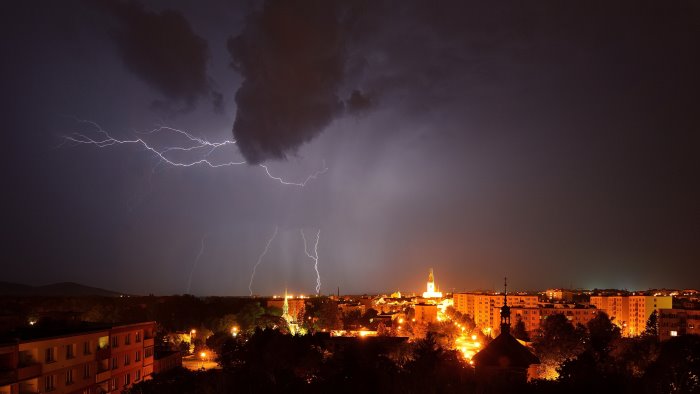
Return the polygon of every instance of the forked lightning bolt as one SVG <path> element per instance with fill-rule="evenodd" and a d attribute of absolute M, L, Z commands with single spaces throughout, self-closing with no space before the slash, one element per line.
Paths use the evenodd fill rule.
<path fill-rule="evenodd" d="M 316 294 L 319 295 L 320 293 L 321 282 L 318 267 L 318 247 L 320 236 L 320 228 L 317 233 L 314 248 L 314 255 L 310 254 L 307 247 L 307 243 L 305 235 L 303 229 L 300 229 L 301 234 L 304 244 L 304 250 L 307 256 L 314 261 L 314 268 L 316 272 L 317 279 L 316 290 Z"/>
<path fill-rule="evenodd" d="M 162 163 L 177 167 L 189 167 L 201 165 L 216 168 L 247 164 L 246 161 L 215 162 L 209 159 L 210 155 L 219 148 L 235 144 L 236 140 L 226 140 L 219 142 L 211 142 L 205 139 L 196 137 L 186 131 L 166 126 L 162 126 L 139 134 L 150 135 L 165 132 L 177 134 L 186 140 L 188 144 L 169 146 L 159 149 L 142 138 L 128 139 L 118 139 L 112 136 L 98 124 L 92 121 L 76 119 L 80 123 L 90 124 L 94 129 L 95 137 L 91 137 L 83 133 L 76 132 L 63 138 L 70 143 L 93 145 L 99 148 L 103 148 L 118 145 L 138 145 L 150 152 Z M 268 166 L 264 164 L 258 164 L 264 171 L 267 177 L 283 185 L 303 187 L 309 182 L 329 170 L 323 162 L 323 168 L 308 176 L 303 182 L 293 182 L 271 174 Z M 177 151 L 186 152 L 201 152 L 200 156 L 193 160 L 186 161 L 176 160 L 167 154 Z"/>
<path fill-rule="evenodd" d="M 250 296 L 252 296 L 253 295 L 252 286 L 256 271 L 256 270 L 258 266 L 261 262 L 263 258 L 267 253 L 269 249 L 270 245 L 275 238 L 277 234 L 278 230 L 278 226 L 275 226 L 274 231 L 271 237 L 267 242 L 265 247 L 263 251 L 259 256 L 255 265 L 254 265 L 252 273 L 249 284 L 249 288 Z"/>

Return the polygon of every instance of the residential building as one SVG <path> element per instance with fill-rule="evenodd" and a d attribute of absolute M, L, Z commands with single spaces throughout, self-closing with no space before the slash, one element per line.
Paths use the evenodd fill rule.
<path fill-rule="evenodd" d="M 694 309 L 658 309 L 658 333 L 660 340 L 664 341 L 673 337 L 692 334 L 700 335 L 700 310 Z"/>
<path fill-rule="evenodd" d="M 10 342 L 0 346 L 0 379 L 0 394 L 48 393 L 56 394 L 71 393 L 95 394 L 100 393 L 119 393 L 133 384 L 150 377 L 153 370 L 153 335 L 155 328 L 155 321 L 111 327 L 94 325 L 48 331 L 35 328 L 20 333 Z"/>
<path fill-rule="evenodd" d="M 571 290 L 559 289 L 548 289 L 545 293 L 547 300 L 561 301 L 565 301 L 571 302 L 573 299 L 573 293 Z"/>
<path fill-rule="evenodd" d="M 432 323 L 437 321 L 437 315 L 438 309 L 437 305 L 433 304 L 429 304 L 421 303 L 414 306 L 415 315 L 414 318 L 416 322 L 427 323 Z"/>
<path fill-rule="evenodd" d="M 637 336 L 642 334 L 646 327 L 646 322 L 653 311 L 659 309 L 668 309 L 672 308 L 672 296 L 640 295 L 605 295 L 591 296 L 590 304 L 605 312 L 621 329 L 623 336 Z"/>

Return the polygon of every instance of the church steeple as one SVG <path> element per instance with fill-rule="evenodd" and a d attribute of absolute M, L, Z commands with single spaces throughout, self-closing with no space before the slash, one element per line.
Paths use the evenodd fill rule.
<path fill-rule="evenodd" d="M 509 333 L 511 324 L 510 323 L 510 308 L 507 304 L 507 277 L 504 277 L 504 300 L 503 305 L 500 312 L 501 318 L 501 333 Z"/>
<path fill-rule="evenodd" d="M 284 301 L 283 306 L 283 316 L 288 316 L 289 307 L 287 297 L 288 299 L 288 296 L 287 289 L 285 289 Z"/>

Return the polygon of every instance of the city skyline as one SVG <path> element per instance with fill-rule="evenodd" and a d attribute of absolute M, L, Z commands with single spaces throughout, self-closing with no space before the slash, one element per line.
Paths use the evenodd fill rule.
<path fill-rule="evenodd" d="M 433 266 L 441 290 L 498 289 L 503 276 L 511 277 L 514 289 L 581 288 L 594 289 L 700 288 L 700 153 L 700 117 L 695 107 L 700 86 L 699 9 L 692 1 L 650 4 L 608 2 L 577 4 L 508 2 L 501 7 L 475 2 L 447 2 L 438 7 L 419 2 L 263 2 L 210 1 L 205 8 L 185 1 L 128 2 L 9 2 L 1 18 L 4 31 L 0 38 L 5 142 L 3 158 L 3 245 L 6 267 L 2 281 L 39 285 L 70 281 L 131 294 L 272 295 L 288 288 L 308 294 L 357 294 L 419 289 L 426 271 Z"/>

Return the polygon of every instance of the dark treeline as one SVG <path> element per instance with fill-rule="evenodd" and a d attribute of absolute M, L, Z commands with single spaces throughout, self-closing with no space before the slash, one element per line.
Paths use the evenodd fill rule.
<path fill-rule="evenodd" d="M 217 344 L 208 344 L 217 349 L 222 369 L 198 372 L 175 370 L 134 386 L 130 393 L 249 393 L 272 392 L 315 393 L 517 393 L 700 393 L 700 337 L 691 335 L 674 338 L 660 344 L 651 337 L 619 338 L 602 319 L 583 332 L 582 346 L 558 367 L 559 377 L 554 380 L 536 380 L 519 387 L 502 387 L 497 391 L 487 384 L 480 384 L 474 370 L 454 351 L 443 349 L 431 331 L 424 339 L 409 342 L 390 337 L 364 338 L 332 338 L 320 335 L 290 336 L 278 330 L 258 329 L 249 337 L 227 338 Z M 548 351 L 541 348 L 537 351 L 543 356 Z"/>

